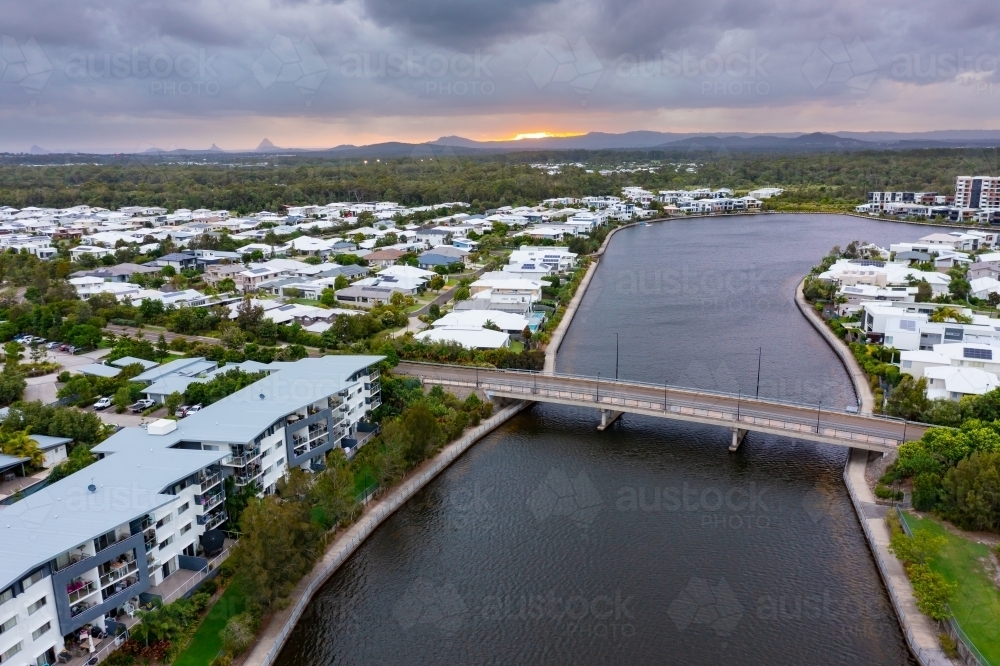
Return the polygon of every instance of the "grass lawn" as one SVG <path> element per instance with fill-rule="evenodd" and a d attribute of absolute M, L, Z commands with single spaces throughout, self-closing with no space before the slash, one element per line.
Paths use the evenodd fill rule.
<path fill-rule="evenodd" d="M 285 297 L 284 302 L 289 303 L 299 304 L 320 307 L 324 307 L 319 300 L 308 299 L 304 298 L 299 298 Z"/>
<path fill-rule="evenodd" d="M 222 649 L 222 642 L 219 634 L 230 618 L 244 611 L 246 606 L 246 599 L 238 584 L 231 583 L 206 615 L 183 653 L 173 662 L 173 666 L 207 666 L 219 653 Z"/>
<path fill-rule="evenodd" d="M 962 629 L 981 653 L 993 664 L 1000 664 L 1000 591 L 995 583 L 989 578 L 983 565 L 983 559 L 989 560 L 989 547 L 957 535 L 945 529 L 939 521 L 933 518 L 919 518 L 908 513 L 903 513 L 911 530 L 925 529 L 948 540 L 937 559 L 931 564 L 931 568 L 958 586 L 950 605 L 955 617 Z"/>
<path fill-rule="evenodd" d="M 524 348 L 524 344 L 520 341 L 511 341 L 510 346 L 510 351 L 517 353 L 521 353 Z"/>

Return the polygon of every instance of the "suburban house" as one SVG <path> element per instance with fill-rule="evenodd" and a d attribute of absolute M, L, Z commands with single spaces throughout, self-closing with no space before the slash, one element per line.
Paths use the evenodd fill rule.
<path fill-rule="evenodd" d="M 433 328 L 416 334 L 413 338 L 431 344 L 438 343 L 455 344 L 472 349 L 495 349 L 509 347 L 510 343 L 510 337 L 509 333 L 474 327 L 447 327 Z"/>
<path fill-rule="evenodd" d="M 374 251 L 365 256 L 365 260 L 372 266 L 380 268 L 385 268 L 394 265 L 394 263 L 407 253 L 399 249 L 387 248 L 383 248 Z"/>

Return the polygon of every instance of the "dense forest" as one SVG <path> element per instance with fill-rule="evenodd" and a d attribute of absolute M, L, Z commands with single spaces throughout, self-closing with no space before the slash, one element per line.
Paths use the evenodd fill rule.
<path fill-rule="evenodd" d="M 283 205 L 320 204 L 337 201 L 391 200 L 409 206 L 455 201 L 470 202 L 478 211 L 505 205 L 534 204 L 543 199 L 560 196 L 617 194 L 624 185 L 635 185 L 655 189 L 707 186 L 745 190 L 768 185 L 791 189 L 785 197 L 799 203 L 850 203 L 862 201 L 867 190 L 898 189 L 952 193 L 956 175 L 992 175 L 1000 169 L 996 149 L 927 149 L 921 150 L 799 154 L 764 154 L 693 151 L 672 154 L 662 151 L 559 151 L 429 159 L 341 160 L 311 156 L 273 156 L 213 157 L 218 163 L 202 163 L 163 156 L 0 156 L 0 205 L 62 207 L 83 204 L 114 208 L 130 205 L 154 205 L 172 208 L 227 209 L 242 214 L 264 210 L 280 211 Z M 603 176 L 595 170 L 631 164 L 653 165 L 657 171 L 624 172 Z M 569 166 L 552 175 L 530 164 L 585 163 L 595 171 Z"/>

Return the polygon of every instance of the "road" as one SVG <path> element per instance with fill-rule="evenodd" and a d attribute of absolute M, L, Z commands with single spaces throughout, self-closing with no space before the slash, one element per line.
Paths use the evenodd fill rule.
<path fill-rule="evenodd" d="M 704 392 L 676 387 L 576 376 L 405 362 L 398 365 L 395 372 L 419 377 L 428 382 L 479 388 L 498 396 L 601 409 L 611 412 L 628 412 L 778 434 L 796 438 L 881 451 L 895 450 L 902 441 L 919 439 L 929 426 L 887 418 L 849 413 L 837 410 L 824 411 L 822 405 L 807 405 L 755 399 L 740 395 Z"/>

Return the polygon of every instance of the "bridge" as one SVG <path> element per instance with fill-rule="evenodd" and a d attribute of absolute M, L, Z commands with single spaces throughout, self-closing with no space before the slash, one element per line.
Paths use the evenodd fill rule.
<path fill-rule="evenodd" d="M 478 389 L 494 397 L 542 402 L 598 409 L 600 413 L 599 430 L 603 430 L 625 412 L 724 427 L 732 432 L 730 451 L 736 451 L 748 430 L 827 444 L 884 452 L 895 451 L 903 441 L 918 440 L 930 426 L 888 417 L 854 413 L 817 404 L 803 404 L 670 386 L 593 377 L 410 362 L 401 362 L 396 369 L 397 373 L 416 377 L 426 384 Z"/>

